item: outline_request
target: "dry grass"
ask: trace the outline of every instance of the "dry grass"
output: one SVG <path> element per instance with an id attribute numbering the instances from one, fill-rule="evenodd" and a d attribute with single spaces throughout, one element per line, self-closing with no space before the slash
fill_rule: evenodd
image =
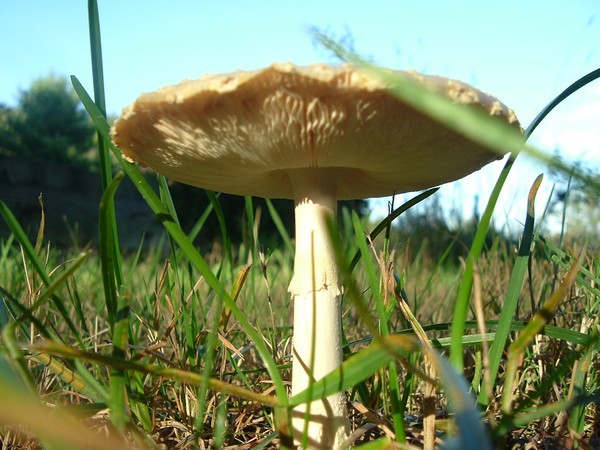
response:
<path id="1" fill-rule="evenodd" d="M 278 448 L 279 438 L 273 435 L 272 410 L 260 404 L 208 390 L 202 424 L 198 426 L 198 388 L 169 378 L 146 375 L 128 383 L 128 395 L 132 403 L 127 448 L 152 447 L 170 449 L 199 448 L 252 448 L 262 443 L 265 448 Z M 154 363 L 198 373 L 204 369 L 202 354 L 206 346 L 207 329 L 225 313 L 215 303 L 210 290 L 184 266 L 178 268 L 155 254 L 149 254 L 140 261 L 129 260 L 131 307 L 129 357 L 149 364 Z M 290 272 L 280 264 L 283 258 L 273 257 L 257 269 L 241 291 L 238 302 L 260 329 L 285 379 L 289 379 L 290 347 L 290 313 L 285 291 Z M 405 274 L 409 304 L 422 326 L 446 323 L 451 319 L 451 308 L 446 307 L 456 291 L 462 268 L 450 265 L 438 266 L 435 259 L 426 253 L 413 260 L 405 253 L 393 254 L 393 263 L 382 264 L 384 270 Z M 113 435 L 108 408 L 59 371 L 75 367 L 69 362 L 55 357 L 56 364 L 41 365 L 34 352 L 27 355 L 27 366 L 35 381 L 43 410 L 65 407 L 76 412 L 82 424 L 99 436 Z M 558 367 L 574 364 L 569 358 L 576 349 L 574 344 L 540 335 L 523 356 L 514 407 L 525 404 L 542 405 L 569 398 L 570 376 L 553 382 L 545 392 L 539 392 L 539 385 Z M 79 337 L 89 349 L 102 353 L 110 349 L 109 327 L 103 313 L 100 265 L 96 257 L 91 257 L 77 274 L 60 288 L 58 295 L 68 300 L 73 321 L 84 318 Z M 252 344 L 233 318 L 220 331 L 213 359 L 212 377 L 267 394 L 272 394 L 272 384 Z M 579 437 L 569 429 L 567 413 L 563 411 L 531 422 L 496 442 L 499 448 L 573 448 L 575 441 L 583 448 L 598 448 L 600 412 L 596 403 L 586 407 L 586 426 Z M 369 397 L 352 399 L 350 408 L 356 444 L 382 436 L 394 437 L 387 395 L 386 372 L 379 372 L 367 381 Z M 515 254 L 510 250 L 485 253 L 477 264 L 477 271 L 486 320 L 497 320 L 509 281 Z M 527 321 L 564 275 L 564 269 L 556 270 L 551 260 L 532 258 L 531 276 L 524 286 L 516 319 Z M 20 261 L 14 246 L 11 259 L 6 257 L 0 279 L 5 294 L 30 306 L 44 287 L 26 262 Z M 579 283 L 573 286 L 552 321 L 554 325 L 586 333 L 597 324 L 588 312 L 599 305 L 586 287 Z M 422 399 L 428 385 L 420 381 L 411 391 L 405 412 L 407 444 L 421 448 L 424 440 Z M 0 432 L 2 448 L 41 449 L 36 437 L 40 432 L 36 425 L 2 420 L 6 424 Z M 70 346 L 77 340 L 49 304 L 37 312 L 37 318 Z M 438 442 L 453 423 L 444 392 L 438 389 L 435 407 Z M 348 304 L 344 319 L 346 334 L 350 342 L 369 336 L 360 318 Z M 465 355 L 465 375 L 472 380 L 481 361 L 481 347 L 467 347 Z M 491 421 L 502 419 L 499 401 L 503 385 L 497 383 L 486 417 Z M 109 367 L 83 362 L 101 386 L 109 386 Z M 33 323 L 17 335 L 21 344 L 35 344 L 43 338 Z M 599 361 L 595 358 L 588 373 L 587 393 L 598 392 Z M 418 358 L 398 365 L 401 386 L 410 381 L 410 366 L 422 367 Z M 70 257 L 40 250 L 50 272 Z M 396 333 L 407 328 L 406 319 L 397 307 L 389 322 Z M 355 274 L 368 305 L 371 300 L 368 282 L 360 270 Z M 194 306 L 198 322 L 193 330 L 185 327 L 184 320 L 190 320 L 184 309 Z M 136 402 L 145 403 L 150 414 L 144 423 L 135 411 Z M 234 275 L 246 266 L 247 256 L 230 269 Z M 594 272 L 597 256 L 590 252 L 587 268 Z M 76 298 L 81 304 L 83 316 L 76 314 Z M 429 333 L 430 338 L 447 334 L 440 331 Z M 392 292 L 388 291 L 387 302 L 395 302 Z M 218 255 L 211 254 L 215 266 L 220 262 Z"/>

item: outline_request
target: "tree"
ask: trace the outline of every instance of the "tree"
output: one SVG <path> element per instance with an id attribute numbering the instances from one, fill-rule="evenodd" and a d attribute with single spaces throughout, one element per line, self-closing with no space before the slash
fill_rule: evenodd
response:
<path id="1" fill-rule="evenodd" d="M 0 104 L 0 153 L 6 153 L 11 154 L 14 149 L 18 147 L 18 143 L 19 141 L 18 136 L 14 129 L 13 122 L 14 124 L 14 110 L 4 104 Z"/>
<path id="2" fill-rule="evenodd" d="M 60 162 L 70 162 L 82 160 L 85 152 L 92 147 L 94 136 L 94 128 L 89 118 L 81 106 L 77 97 L 65 78 L 51 75 L 34 81 L 29 89 L 20 92 L 17 108 L 11 109 L 4 106 L 0 109 L 0 149 L 7 153 L 23 156 Z"/>

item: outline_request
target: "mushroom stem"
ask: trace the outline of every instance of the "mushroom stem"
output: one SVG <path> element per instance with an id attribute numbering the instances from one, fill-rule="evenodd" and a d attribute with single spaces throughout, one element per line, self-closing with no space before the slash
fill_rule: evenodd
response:
<path id="1" fill-rule="evenodd" d="M 296 250 L 293 276 L 289 289 L 294 305 L 294 325 L 292 379 L 292 396 L 308 388 L 311 379 L 318 380 L 341 365 L 343 360 L 341 336 L 341 288 L 328 225 L 335 217 L 336 203 L 336 172 L 332 169 L 294 170 L 290 175 L 294 186 L 295 200 Z M 310 408 L 307 431 L 310 448 L 339 448 L 349 432 L 349 424 L 346 407 L 346 398 L 344 392 L 338 392 L 323 400 L 301 405 L 295 408 L 293 414 L 293 425 L 296 435 L 301 435 L 305 427 L 305 413 Z"/>

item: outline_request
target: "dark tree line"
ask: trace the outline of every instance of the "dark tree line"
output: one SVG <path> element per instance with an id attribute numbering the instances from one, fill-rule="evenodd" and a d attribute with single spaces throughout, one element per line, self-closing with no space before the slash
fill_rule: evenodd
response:
<path id="1" fill-rule="evenodd" d="M 13 108 L 0 104 L 0 152 L 9 155 L 48 161 L 75 164 L 83 162 L 93 145 L 95 133 L 91 121 L 80 104 L 76 95 L 64 77 L 49 76 L 35 80 L 29 88 L 19 92 L 17 106 Z"/>

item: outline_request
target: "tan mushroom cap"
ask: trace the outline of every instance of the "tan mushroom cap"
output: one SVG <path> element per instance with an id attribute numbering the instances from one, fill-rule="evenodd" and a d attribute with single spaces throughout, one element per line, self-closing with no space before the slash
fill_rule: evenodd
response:
<path id="1" fill-rule="evenodd" d="M 290 64 L 275 64 L 262 70 L 239 72 L 223 75 L 208 75 L 151 93 L 144 94 L 125 110 L 113 128 L 113 138 L 126 157 L 177 181 L 207 189 L 233 194 L 275 198 L 295 198 L 289 175 L 295 169 L 318 168 L 325 176 L 337 178 L 337 199 L 352 199 L 376 197 L 418 190 L 458 179 L 497 159 L 499 155 L 465 138 L 410 107 L 389 93 L 381 82 L 350 66 L 316 65 L 301 67 Z M 459 103 L 477 107 L 507 123 L 519 126 L 514 113 L 496 99 L 460 82 L 439 77 L 421 75 L 414 72 L 398 72 Z"/>

